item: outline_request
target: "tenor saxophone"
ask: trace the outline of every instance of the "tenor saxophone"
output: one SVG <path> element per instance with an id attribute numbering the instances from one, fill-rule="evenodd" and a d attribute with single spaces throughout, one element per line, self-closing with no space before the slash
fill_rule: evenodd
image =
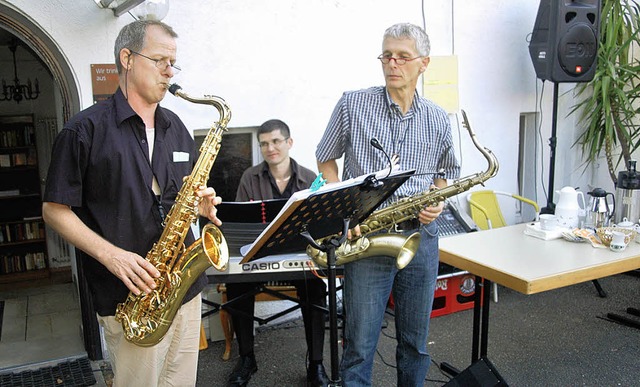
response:
<path id="1" fill-rule="evenodd" d="M 155 281 L 156 287 L 151 293 L 136 295 L 130 292 L 125 302 L 118 304 L 115 317 L 122 324 L 125 338 L 138 346 L 151 346 L 158 343 L 165 335 L 181 305 L 187 291 L 199 276 L 210 266 L 221 271 L 225 271 L 229 258 L 227 243 L 219 229 L 210 223 L 202 229 L 202 237 L 185 250 L 184 241 L 192 224 L 198 220 L 197 201 L 196 193 L 200 186 L 205 185 L 221 145 L 222 136 L 231 117 L 231 112 L 225 101 L 218 97 L 193 98 L 182 92 L 179 85 L 173 84 L 168 88 L 171 93 L 193 103 L 212 105 L 217 108 L 221 118 L 210 129 L 200 149 L 200 155 L 190 175 L 185 179 L 174 203 L 165 220 L 165 227 L 159 239 L 147 254 L 146 259 L 154 265 L 161 274 Z"/>
<path id="2" fill-rule="evenodd" d="M 485 172 L 477 173 L 456 181 L 446 187 L 439 189 L 432 189 L 409 197 L 403 198 L 385 208 L 375 211 L 359 225 L 361 233 L 361 237 L 345 242 L 336 248 L 336 265 L 340 265 L 364 258 L 376 256 L 388 256 L 396 259 L 396 267 L 401 270 L 408 265 L 413 258 L 418 248 L 420 241 L 420 233 L 416 232 L 407 237 L 401 234 L 393 233 L 395 225 L 404 221 L 417 218 L 419 213 L 424 207 L 436 205 L 448 198 L 469 190 L 473 186 L 483 183 L 496 175 L 499 167 L 497 159 L 491 151 L 479 144 L 467 118 L 466 113 L 462 111 L 463 125 L 467 130 L 475 147 L 481 152 L 488 162 L 488 167 Z M 310 245 L 306 249 L 307 254 L 318 265 L 324 267 L 328 266 L 326 253 Z M 336 236 L 332 235 L 316 241 L 319 245 Z M 384 230 L 388 232 L 371 236 L 366 236 Z"/>

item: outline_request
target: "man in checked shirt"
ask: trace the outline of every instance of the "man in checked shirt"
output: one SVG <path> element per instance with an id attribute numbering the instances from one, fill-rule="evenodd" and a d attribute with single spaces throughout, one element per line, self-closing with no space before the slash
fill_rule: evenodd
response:
<path id="1" fill-rule="evenodd" d="M 401 169 L 416 169 L 415 175 L 402 185 L 382 207 L 402 197 L 409 197 L 425 191 L 434 186 L 440 188 L 447 186 L 447 179 L 459 178 L 460 167 L 455 157 L 449 120 L 446 111 L 418 94 L 416 88 L 420 75 L 428 68 L 430 47 L 429 38 L 421 28 L 411 24 L 403 23 L 391 26 L 384 33 L 380 59 L 386 85 L 357 91 L 345 92 L 338 102 L 316 151 L 319 171 L 328 182 L 339 182 L 337 159 L 344 156 L 343 180 L 381 170 L 388 166 L 387 157 L 371 145 L 370 140 L 375 137 Z M 344 349 L 341 364 L 341 377 L 345 386 L 370 386 L 372 382 L 372 366 L 389 294 L 393 295 L 395 306 L 397 382 L 398 386 L 423 386 L 430 362 L 430 357 L 427 351 L 427 339 L 438 268 L 438 229 L 434 221 L 443 211 L 444 202 L 436 206 L 424 208 L 417 219 L 403 222 L 396 226 L 399 231 L 408 235 L 419 230 L 422 239 L 417 252 L 410 264 L 400 271 L 395 267 L 395 260 L 380 256 L 357 260 L 344 265 L 344 304 L 345 320 Z M 443 175 L 434 173 L 443 171 Z"/>

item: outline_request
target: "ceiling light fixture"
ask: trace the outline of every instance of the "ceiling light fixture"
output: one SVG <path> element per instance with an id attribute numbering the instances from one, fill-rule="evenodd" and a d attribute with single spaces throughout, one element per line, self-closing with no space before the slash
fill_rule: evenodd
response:
<path id="1" fill-rule="evenodd" d="M 137 19 L 142 20 L 161 20 L 167 15 L 169 8 L 169 0 L 94 0 L 97 6 L 103 9 L 111 9 L 116 17 L 118 17 L 126 13 L 129 13 Z"/>
<path id="2" fill-rule="evenodd" d="M 160 21 L 165 18 L 168 13 L 169 9 L 169 0 L 145 0 L 143 3 L 135 7 L 131 11 L 135 17 L 141 20 L 155 20 Z"/>
<path id="3" fill-rule="evenodd" d="M 8 46 L 11 51 L 13 56 L 14 76 L 13 84 L 8 85 L 4 79 L 2 81 L 2 94 L 0 97 L 0 101 L 8 101 L 12 100 L 19 104 L 24 99 L 29 100 L 33 100 L 37 99 L 40 93 L 38 80 L 35 78 L 35 90 L 32 86 L 31 80 L 29 77 L 26 84 L 21 84 L 17 74 L 16 51 L 18 44 L 17 39 L 12 39 Z"/>

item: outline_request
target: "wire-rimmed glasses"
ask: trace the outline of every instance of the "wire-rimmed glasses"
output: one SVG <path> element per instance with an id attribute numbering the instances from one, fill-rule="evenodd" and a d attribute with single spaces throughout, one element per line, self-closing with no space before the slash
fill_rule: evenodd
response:
<path id="1" fill-rule="evenodd" d="M 383 54 L 381 54 L 381 55 L 377 57 L 383 64 L 388 64 L 393 60 L 399 66 L 406 64 L 406 62 L 412 61 L 419 58 L 423 57 L 419 56 L 412 58 L 407 58 L 403 57 L 397 58 Z"/>
<path id="2" fill-rule="evenodd" d="M 156 59 L 152 58 L 140 53 L 133 50 L 129 49 L 130 52 L 152 61 L 155 63 L 155 67 L 161 70 L 161 71 L 165 71 L 168 67 L 171 67 L 174 75 L 178 74 L 181 70 L 181 68 L 179 67 L 167 60 L 160 59 Z"/>
<path id="3" fill-rule="evenodd" d="M 287 137 L 282 139 L 278 138 L 274 139 L 271 141 L 265 141 L 259 142 L 259 147 L 263 149 L 269 147 L 267 146 L 271 145 L 275 148 L 279 147 L 289 139 L 289 137 Z"/>

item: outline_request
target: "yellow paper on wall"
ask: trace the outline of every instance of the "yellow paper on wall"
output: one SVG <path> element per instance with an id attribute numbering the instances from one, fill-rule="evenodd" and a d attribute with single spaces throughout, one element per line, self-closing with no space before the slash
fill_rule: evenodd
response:
<path id="1" fill-rule="evenodd" d="M 423 95 L 445 109 L 448 113 L 453 114 L 457 113 L 459 109 L 458 72 L 458 65 L 457 56 L 431 56 L 429 65 L 423 76 Z"/>

